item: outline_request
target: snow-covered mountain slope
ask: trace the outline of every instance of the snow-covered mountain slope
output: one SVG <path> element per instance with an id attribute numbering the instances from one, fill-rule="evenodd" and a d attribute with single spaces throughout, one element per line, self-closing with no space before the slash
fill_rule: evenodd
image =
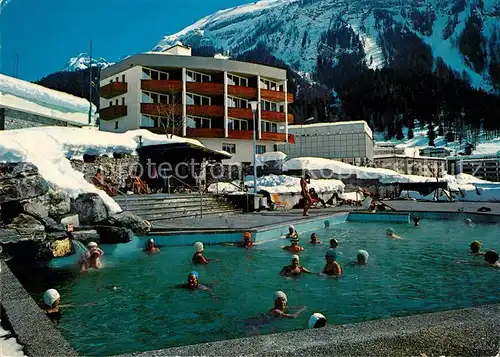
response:
<path id="1" fill-rule="evenodd" d="M 85 69 L 89 67 L 90 60 L 90 56 L 86 53 L 80 53 L 78 56 L 70 58 L 62 71 L 70 71 L 81 70 Z M 115 63 L 109 62 L 104 58 L 92 58 L 92 66 L 95 67 L 105 68 Z"/>
<path id="2" fill-rule="evenodd" d="M 314 73 L 325 56 L 334 67 L 346 55 L 356 55 L 360 62 L 371 68 L 397 65 L 399 56 L 399 63 L 411 62 L 413 58 L 421 57 L 420 52 L 427 51 L 436 59 L 440 56 L 444 63 L 458 73 L 466 75 L 473 86 L 490 90 L 492 86 L 492 74 L 500 62 L 500 0 L 264 0 L 217 12 L 200 20 L 192 25 L 177 33 L 163 38 L 153 50 L 160 51 L 180 41 L 195 48 L 210 47 L 233 55 L 240 54 L 259 45 L 265 46 L 271 54 L 289 65 L 298 72 Z M 345 38 L 346 30 L 357 35 Z"/>

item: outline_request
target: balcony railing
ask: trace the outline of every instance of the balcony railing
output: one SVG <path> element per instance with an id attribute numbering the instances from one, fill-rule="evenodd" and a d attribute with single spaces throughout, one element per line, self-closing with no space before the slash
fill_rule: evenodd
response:
<path id="1" fill-rule="evenodd" d="M 158 116 L 165 116 L 174 114 L 180 115 L 182 111 L 180 104 L 168 104 L 148 103 L 141 103 L 141 113 L 144 114 Z"/>
<path id="2" fill-rule="evenodd" d="M 252 120 L 253 118 L 253 114 L 251 109 L 247 108 L 228 108 L 228 116 L 232 118 L 243 119 Z"/>
<path id="3" fill-rule="evenodd" d="M 127 115 L 127 106 L 125 105 L 114 105 L 106 108 L 100 109 L 99 114 L 100 119 L 105 120 L 110 120 L 125 116 Z"/>
<path id="4" fill-rule="evenodd" d="M 187 136 L 191 137 L 210 138 L 223 138 L 224 136 L 224 129 L 220 128 L 187 128 Z"/>
<path id="5" fill-rule="evenodd" d="M 187 92 L 210 96 L 216 96 L 224 94 L 224 85 L 220 83 L 208 82 L 187 82 L 186 87 Z"/>
<path id="6" fill-rule="evenodd" d="M 100 96 L 107 99 L 115 97 L 119 95 L 121 95 L 127 92 L 128 88 L 128 86 L 127 82 L 113 82 L 108 84 L 101 87 L 100 90 Z"/>
<path id="7" fill-rule="evenodd" d="M 287 137 L 287 134 L 283 133 L 267 132 L 262 132 L 261 135 L 261 139 L 259 140 L 265 140 L 274 141 L 285 142 Z M 294 142 L 294 137 L 292 134 L 288 134 L 288 141 L 290 142 Z M 291 137 L 293 141 L 289 141 Z"/>
<path id="8" fill-rule="evenodd" d="M 273 102 L 284 102 L 285 100 L 285 92 L 283 91 L 278 91 L 263 89 L 261 89 L 261 99 L 266 100 Z M 288 103 L 293 103 L 294 99 L 293 100 L 293 95 L 289 93 L 286 93 L 287 104 Z"/>
<path id="9" fill-rule="evenodd" d="M 271 111 L 266 111 L 262 110 L 261 113 L 261 119 L 264 120 L 272 121 L 277 122 L 285 122 L 285 113 L 281 112 Z M 288 114 L 288 121 L 289 123 L 293 123 L 294 118 L 292 114 Z"/>
<path id="10" fill-rule="evenodd" d="M 187 105 L 186 108 L 187 115 L 191 115 L 205 117 L 223 117 L 224 115 L 224 108 L 223 106 L 201 105 Z"/>
<path id="11" fill-rule="evenodd" d="M 247 87 L 242 86 L 228 85 L 228 95 L 251 100 L 256 100 L 257 98 L 257 88 Z"/>
<path id="12" fill-rule="evenodd" d="M 141 89 L 147 91 L 162 93 L 174 93 L 182 91 L 183 86 L 182 81 L 178 80 L 146 80 L 142 79 L 141 82 Z"/>

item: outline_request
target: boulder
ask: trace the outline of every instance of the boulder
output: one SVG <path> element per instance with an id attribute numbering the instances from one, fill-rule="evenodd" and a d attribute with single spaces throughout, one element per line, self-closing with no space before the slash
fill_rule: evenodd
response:
<path id="1" fill-rule="evenodd" d="M 15 178 L 0 180 L 0 203 L 4 203 L 12 201 L 21 201 L 40 196 L 48 192 L 49 188 L 47 181 L 40 176 L 31 176 L 24 178 Z"/>
<path id="2" fill-rule="evenodd" d="M 72 234 L 73 238 L 85 244 L 86 245 L 90 242 L 92 241 L 98 243 L 100 243 L 101 239 L 99 234 L 96 230 L 90 229 L 88 230 L 84 230 L 72 232 Z"/>
<path id="3" fill-rule="evenodd" d="M 44 217 L 46 218 L 41 218 L 39 219 L 41 222 L 45 227 L 46 232 L 53 232 L 55 233 L 60 232 L 65 233 L 65 229 L 64 225 L 57 223 L 56 221 L 49 217 Z"/>
<path id="4" fill-rule="evenodd" d="M 20 241 L 21 237 L 17 231 L 18 230 L 12 229 L 1 229 L 0 227 L 0 243 L 4 244 L 11 243 L 16 243 Z"/>
<path id="5" fill-rule="evenodd" d="M 49 212 L 46 204 L 44 204 L 43 200 L 42 200 L 38 198 L 34 198 L 34 199 L 26 201 L 22 203 L 23 211 L 29 214 L 38 218 L 44 218 L 48 217 Z"/>
<path id="6" fill-rule="evenodd" d="M 48 208 L 50 217 L 59 217 L 68 214 L 71 210 L 71 201 L 69 196 L 64 192 L 60 190 L 50 190 L 47 195 L 48 201 Z"/>
<path id="7" fill-rule="evenodd" d="M 151 229 L 151 224 L 147 221 L 138 216 L 133 213 L 129 212 L 121 212 L 111 216 L 99 224 L 120 227 L 128 228 L 136 234 L 146 234 Z"/>
<path id="8" fill-rule="evenodd" d="M 6 226 L 7 229 L 13 229 L 20 235 L 20 241 L 27 240 L 33 241 L 38 240 L 45 240 L 46 237 L 45 232 L 45 228 L 43 224 L 35 218 L 29 215 L 25 214 L 21 214 L 13 220 L 12 223 Z"/>
<path id="9" fill-rule="evenodd" d="M 99 226 L 98 230 L 100 237 L 100 244 L 111 244 L 126 243 L 132 240 L 134 234 L 130 229 L 121 227 Z"/>
<path id="10" fill-rule="evenodd" d="M 85 193 L 80 195 L 74 200 L 72 200 L 71 207 L 72 211 L 78 214 L 80 223 L 86 225 L 90 225 L 98 223 L 103 221 L 108 218 L 108 210 L 100 196 L 96 193 Z"/>
<path id="11" fill-rule="evenodd" d="M 60 221 L 61 225 L 64 227 L 66 227 L 68 225 L 73 225 L 74 228 L 76 228 L 80 226 L 79 219 L 79 215 L 68 215 L 70 216 L 63 217 Z"/>
<path id="12" fill-rule="evenodd" d="M 10 179 L 15 178 L 22 178 L 30 176 L 38 175 L 38 168 L 34 165 L 30 163 L 22 162 L 20 163 L 0 163 L 0 180 Z"/>

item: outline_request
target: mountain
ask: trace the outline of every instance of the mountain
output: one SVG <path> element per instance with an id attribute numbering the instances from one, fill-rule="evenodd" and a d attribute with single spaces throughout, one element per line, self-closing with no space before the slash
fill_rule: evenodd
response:
<path id="1" fill-rule="evenodd" d="M 78 56 L 70 58 L 62 71 L 74 71 L 86 69 L 89 67 L 90 60 L 90 56 L 86 53 L 80 53 Z M 108 62 L 105 58 L 92 58 L 92 67 L 98 67 L 102 69 L 114 64 L 113 62 Z"/>
<path id="2" fill-rule="evenodd" d="M 180 41 L 202 52 L 213 51 L 228 53 L 233 57 L 260 46 L 266 48 L 271 55 L 282 61 L 296 72 L 330 87 L 336 87 L 343 80 L 342 73 L 332 74 L 336 67 L 362 66 L 370 69 L 391 68 L 432 70 L 438 62 L 468 81 L 474 87 L 489 91 L 500 91 L 500 0 L 263 0 L 214 13 L 175 34 L 163 38 L 153 50 L 160 51 Z"/>

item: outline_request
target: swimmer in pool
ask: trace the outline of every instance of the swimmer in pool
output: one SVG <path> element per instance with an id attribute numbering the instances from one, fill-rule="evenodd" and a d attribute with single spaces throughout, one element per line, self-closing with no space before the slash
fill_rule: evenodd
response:
<path id="1" fill-rule="evenodd" d="M 332 249 L 336 249 L 339 245 L 339 243 L 337 239 L 333 238 L 330 241 L 330 248 Z"/>
<path id="2" fill-rule="evenodd" d="M 415 227 L 419 226 L 420 218 L 421 217 L 415 217 L 413 218 L 414 224 Z"/>
<path id="3" fill-rule="evenodd" d="M 155 246 L 155 243 L 153 239 L 152 238 L 148 240 L 147 243 L 146 248 L 145 246 L 144 251 L 150 254 L 154 254 L 155 253 L 160 252 L 160 249 Z"/>
<path id="4" fill-rule="evenodd" d="M 311 274 L 312 272 L 307 269 L 299 264 L 300 263 L 300 259 L 298 255 L 294 254 L 291 259 L 291 265 L 284 266 L 280 272 L 280 275 L 283 275 L 287 277 L 292 276 L 297 276 L 303 273 Z"/>
<path id="5" fill-rule="evenodd" d="M 61 316 L 60 309 L 60 295 L 57 290 L 53 289 L 48 289 L 43 296 L 44 305 L 44 309 L 46 313 L 50 320 L 54 322 L 58 322 Z"/>
<path id="6" fill-rule="evenodd" d="M 369 257 L 369 253 L 365 250 L 358 250 L 357 253 L 357 259 L 356 264 L 359 265 L 366 265 Z"/>
<path id="7" fill-rule="evenodd" d="M 326 318 L 323 314 L 319 313 L 313 313 L 310 318 L 308 322 L 308 328 L 311 329 L 316 328 L 320 328 L 325 327 L 327 322 Z"/>
<path id="8" fill-rule="evenodd" d="M 294 238 L 292 239 L 291 240 L 291 245 L 289 246 L 283 246 L 282 249 L 286 250 L 295 254 L 299 252 L 304 250 L 304 248 L 298 245 L 299 241 L 299 239 L 298 238 Z"/>
<path id="9" fill-rule="evenodd" d="M 464 221 L 467 226 L 469 227 L 473 227 L 473 223 L 471 219 L 470 218 L 466 218 L 468 219 L 464 219 L 466 220 Z"/>
<path id="10" fill-rule="evenodd" d="M 204 246 L 202 242 L 196 242 L 194 245 L 195 250 L 195 254 L 193 255 L 192 260 L 194 264 L 207 264 L 210 262 L 214 262 L 218 260 L 214 259 L 209 259 L 205 258 L 203 254 L 204 252 Z"/>
<path id="11" fill-rule="evenodd" d="M 282 291 L 276 291 L 274 294 L 274 307 L 268 311 L 268 314 L 274 317 L 297 318 L 306 308 L 305 306 L 300 308 L 296 313 L 292 314 L 287 313 L 287 298 L 286 294 Z"/>
<path id="12" fill-rule="evenodd" d="M 298 233 L 293 225 L 290 225 L 289 228 L 289 232 L 286 236 L 287 239 L 292 239 L 297 238 L 298 240 L 299 236 Z"/>
<path id="13" fill-rule="evenodd" d="M 252 236 L 250 232 L 245 232 L 243 235 L 242 247 L 248 249 L 253 246 L 252 237 Z"/>
<path id="14" fill-rule="evenodd" d="M 322 274 L 332 276 L 338 276 L 342 275 L 342 270 L 341 266 L 337 261 L 336 263 L 337 254 L 335 250 L 336 249 L 329 248 L 325 255 L 326 264 L 322 272 Z"/>
<path id="15" fill-rule="evenodd" d="M 322 244 L 322 242 L 318 240 L 318 236 L 317 233 L 312 233 L 311 235 L 311 239 L 310 244 Z"/>
<path id="16" fill-rule="evenodd" d="M 82 273 L 91 269 L 98 269 L 102 267 L 102 263 L 101 263 L 100 259 L 104 253 L 98 246 L 96 242 L 90 242 L 87 246 L 88 250 L 84 253 L 82 255 L 79 261 Z"/>
<path id="17" fill-rule="evenodd" d="M 388 228 L 386 232 L 387 236 L 392 239 L 401 239 L 401 237 L 395 233 L 394 229 L 392 228 Z"/>
<path id="18" fill-rule="evenodd" d="M 198 272 L 194 271 L 193 271 L 189 273 L 188 278 L 188 282 L 185 284 L 181 284 L 177 285 L 177 288 L 182 288 L 194 291 L 195 290 L 199 290 L 206 291 L 213 295 L 213 290 L 207 286 L 203 285 L 199 283 L 199 276 Z"/>
<path id="19" fill-rule="evenodd" d="M 471 254 L 477 256 L 481 256 L 485 254 L 485 253 L 480 251 L 482 244 L 478 241 L 472 241 L 470 245 L 470 250 Z"/>
<path id="20" fill-rule="evenodd" d="M 489 250 L 491 251 L 487 251 L 484 255 L 484 260 L 488 266 L 496 268 L 500 268 L 499 255 L 496 251 L 495 251 Z"/>

